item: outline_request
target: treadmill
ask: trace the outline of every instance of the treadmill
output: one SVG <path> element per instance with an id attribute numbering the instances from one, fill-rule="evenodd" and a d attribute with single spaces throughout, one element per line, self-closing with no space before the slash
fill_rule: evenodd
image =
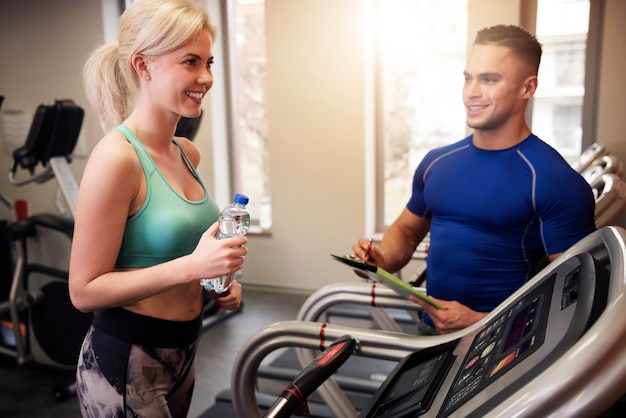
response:
<path id="1" fill-rule="evenodd" d="M 295 345 L 306 351 L 326 347 L 326 343 L 348 334 L 357 341 L 352 355 L 375 358 L 398 359 L 398 363 L 366 405 L 356 410 L 330 375 L 318 390 L 335 417 L 433 417 L 587 417 L 600 416 L 618 402 L 626 391 L 626 310 L 625 285 L 626 230 L 610 226 L 596 231 L 572 247 L 546 267 L 481 321 L 459 332 L 441 336 L 427 337 L 309 322 L 286 321 L 272 325 L 254 335 L 241 350 L 233 369 L 232 386 L 233 405 L 237 416 L 261 417 L 255 395 L 254 371 L 264 356 L 276 348 Z M 272 412 L 273 416 L 290 416 Z"/>

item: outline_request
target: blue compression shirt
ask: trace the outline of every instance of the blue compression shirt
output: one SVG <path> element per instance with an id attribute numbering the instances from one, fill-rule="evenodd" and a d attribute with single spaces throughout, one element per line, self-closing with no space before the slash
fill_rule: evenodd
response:
<path id="1" fill-rule="evenodd" d="M 194 176 L 202 186 L 205 195 L 201 200 L 191 201 L 178 194 L 169 184 L 156 165 L 146 149 L 130 129 L 122 125 L 117 128 L 135 148 L 146 176 L 147 190 L 145 202 L 137 213 L 128 218 L 119 255 L 116 264 L 116 268 L 129 268 L 146 267 L 162 263 L 190 253 L 194 250 L 202 234 L 218 219 L 219 209 L 211 197 L 196 171 L 181 147 L 174 141 L 181 151 L 182 156 Z"/>
<path id="2" fill-rule="evenodd" d="M 455 300 L 477 311 L 486 312 L 496 307 L 529 279 L 537 262 L 545 255 L 562 252 L 593 231 L 595 203 L 590 185 L 552 148 L 532 134 L 513 148 L 493 151 L 476 148 L 470 136 L 454 144 L 436 149 L 428 153 L 415 172 L 412 196 L 406 208 L 418 216 L 431 218 L 430 241 L 427 266 L 427 289 L 429 294 L 444 300 Z M 425 321 L 432 325 L 429 317 Z"/>

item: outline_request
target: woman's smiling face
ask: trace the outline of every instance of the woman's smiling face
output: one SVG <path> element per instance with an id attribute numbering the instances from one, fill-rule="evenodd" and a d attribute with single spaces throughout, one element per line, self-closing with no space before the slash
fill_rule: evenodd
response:
<path id="1" fill-rule="evenodd" d="M 203 30 L 201 33 L 181 48 L 172 52 L 149 60 L 150 77 L 152 81 L 150 85 L 150 93 L 155 100 L 172 111 L 182 116 L 189 117 L 196 117 L 200 115 L 202 100 L 214 82 L 211 67 L 213 62 L 212 45 L 212 38 L 208 30 Z"/>

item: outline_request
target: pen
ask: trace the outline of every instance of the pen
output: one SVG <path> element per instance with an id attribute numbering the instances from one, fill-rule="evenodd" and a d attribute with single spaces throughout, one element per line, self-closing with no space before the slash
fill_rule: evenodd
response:
<path id="1" fill-rule="evenodd" d="M 363 259 L 367 259 L 369 255 L 369 249 L 371 246 L 373 242 L 373 237 L 370 237 L 368 241 L 368 251 L 364 252 L 363 255 Z"/>

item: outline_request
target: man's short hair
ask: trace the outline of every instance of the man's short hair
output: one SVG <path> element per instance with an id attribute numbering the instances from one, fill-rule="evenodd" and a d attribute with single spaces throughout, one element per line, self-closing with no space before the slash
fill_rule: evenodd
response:
<path id="1" fill-rule="evenodd" d="M 514 25 L 504 25 L 500 24 L 482 29 L 478 31 L 473 44 L 486 45 L 493 45 L 511 48 L 516 54 L 529 64 L 530 68 L 534 69 L 534 75 L 537 75 L 541 59 L 542 51 L 542 45 L 532 34 L 522 27 Z"/>

